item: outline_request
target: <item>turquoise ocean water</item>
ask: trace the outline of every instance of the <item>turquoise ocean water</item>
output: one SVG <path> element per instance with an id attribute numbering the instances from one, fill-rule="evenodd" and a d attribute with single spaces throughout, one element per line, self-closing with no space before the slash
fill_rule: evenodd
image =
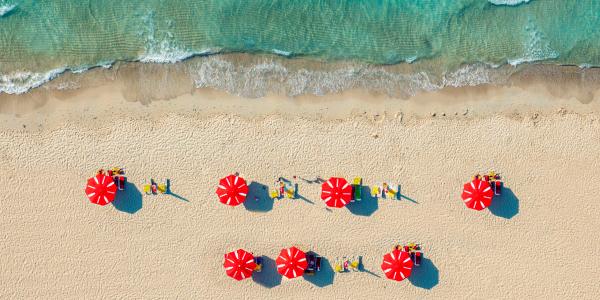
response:
<path id="1" fill-rule="evenodd" d="M 226 53 L 270 54 L 309 61 L 359 64 L 370 70 L 384 65 L 411 64 L 420 77 L 430 76 L 419 71 L 419 65 L 436 65 L 434 77 L 453 74 L 471 78 L 481 65 L 490 70 L 500 66 L 539 63 L 583 66 L 600 66 L 600 0 L 309 0 L 76 0 L 0 0 L 0 93 L 22 93 L 66 72 L 84 73 L 87 68 L 137 61 L 148 63 L 177 63 L 188 58 Z M 194 78 L 199 85 L 219 87 L 219 72 L 232 72 L 228 67 L 214 67 L 214 58 L 209 65 L 211 79 Z M 331 72 L 354 72 L 350 80 L 357 80 L 358 72 L 339 68 Z M 320 79 L 340 78 L 339 74 L 327 75 L 320 71 Z M 243 73 L 247 69 L 237 70 L 228 76 L 249 76 Z"/>

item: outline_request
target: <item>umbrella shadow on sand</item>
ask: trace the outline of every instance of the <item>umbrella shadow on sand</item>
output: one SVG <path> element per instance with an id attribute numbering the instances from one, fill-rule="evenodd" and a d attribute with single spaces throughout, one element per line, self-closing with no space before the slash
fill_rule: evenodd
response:
<path id="1" fill-rule="evenodd" d="M 142 208 L 142 194 L 135 185 L 129 182 L 125 182 L 125 189 L 117 191 L 116 196 L 112 204 L 117 210 L 131 214 L 134 214 Z"/>
<path id="2" fill-rule="evenodd" d="M 421 265 L 417 267 L 413 267 L 411 274 L 408 279 L 414 286 L 425 289 L 431 289 L 436 286 L 439 282 L 439 272 L 438 268 L 434 265 L 432 261 L 426 258 L 422 258 Z"/>
<path id="3" fill-rule="evenodd" d="M 282 279 L 282 275 L 277 272 L 276 262 L 272 259 L 268 257 L 264 256 L 262 258 L 262 272 L 253 272 L 252 277 L 253 281 L 262 286 L 268 288 L 272 288 L 281 284 Z"/>
<path id="4" fill-rule="evenodd" d="M 305 274 L 303 276 L 305 280 L 313 284 L 318 287 L 324 287 L 333 284 L 334 276 L 334 270 L 329 262 L 326 258 L 322 257 L 321 260 L 321 265 L 320 270 L 313 275 L 309 275 Z"/>
<path id="5" fill-rule="evenodd" d="M 378 208 L 378 199 L 371 196 L 371 189 L 367 186 L 362 186 L 361 194 L 363 199 L 360 201 L 349 202 L 346 206 L 351 213 L 355 215 L 364 216 L 371 216 Z"/>
<path id="6" fill-rule="evenodd" d="M 499 196 L 495 196 L 491 204 L 488 208 L 493 215 L 507 219 L 510 219 L 519 213 L 519 200 L 510 188 L 502 188 L 502 194 Z"/>
<path id="7" fill-rule="evenodd" d="M 246 209 L 250 211 L 265 212 L 272 210 L 274 200 L 270 196 L 268 192 L 268 188 L 266 185 L 256 182 L 251 182 L 248 186 L 248 194 L 246 199 L 243 203 Z"/>

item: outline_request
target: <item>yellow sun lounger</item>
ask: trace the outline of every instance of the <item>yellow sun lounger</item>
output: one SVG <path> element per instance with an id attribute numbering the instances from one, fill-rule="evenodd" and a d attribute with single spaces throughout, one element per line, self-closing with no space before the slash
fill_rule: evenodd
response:
<path id="1" fill-rule="evenodd" d="M 357 271 L 359 266 L 359 261 L 357 260 L 352 260 L 349 265 L 350 267 L 353 271 Z"/>
<path id="2" fill-rule="evenodd" d="M 279 198 L 279 194 L 276 190 L 272 190 L 270 193 L 270 197 L 274 199 L 275 199 Z"/>
<path id="3" fill-rule="evenodd" d="M 377 198 L 380 192 L 379 191 L 379 186 L 373 186 L 371 189 L 371 196 L 375 198 Z"/>
<path id="4" fill-rule="evenodd" d="M 336 262 L 335 266 L 334 267 L 335 272 L 339 273 L 343 272 L 343 267 L 341 263 L 340 262 Z"/>
<path id="5" fill-rule="evenodd" d="M 147 184 L 143 186 L 143 189 L 144 193 L 149 194 L 151 194 L 151 186 L 148 184 Z"/>
<path id="6" fill-rule="evenodd" d="M 165 192 L 166 194 L 166 184 L 159 184 L 157 187 L 157 188 L 159 192 L 164 194 Z"/>
<path id="7" fill-rule="evenodd" d="M 292 189 L 288 189 L 287 191 L 286 189 L 286 194 L 287 198 L 292 199 L 294 198 L 294 190 Z"/>

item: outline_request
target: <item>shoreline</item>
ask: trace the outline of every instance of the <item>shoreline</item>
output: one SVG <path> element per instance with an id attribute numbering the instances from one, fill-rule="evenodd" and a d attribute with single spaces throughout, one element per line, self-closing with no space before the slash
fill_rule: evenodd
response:
<path id="1" fill-rule="evenodd" d="M 327 120 L 346 119 L 360 117 L 382 121 L 386 119 L 466 119 L 494 117 L 498 115 L 510 118 L 523 118 L 572 113 L 584 115 L 597 115 L 600 111 L 600 80 L 596 81 L 596 76 L 600 77 L 600 69 L 585 73 L 572 68 L 554 70 L 560 73 L 546 73 L 552 80 L 540 75 L 542 66 L 528 68 L 511 76 L 510 81 L 502 85 L 489 84 L 465 87 L 447 87 L 437 91 L 421 92 L 407 99 L 392 97 L 384 93 L 355 89 L 321 96 L 303 95 L 292 97 L 274 93 L 260 98 L 248 98 L 209 88 L 196 89 L 177 65 L 171 65 L 162 72 L 147 72 L 162 69 L 162 65 L 142 65 L 126 66 L 110 70 L 93 70 L 83 76 L 79 74 L 70 74 L 51 83 L 54 87 L 70 82 L 76 82 L 80 87 L 73 89 L 38 88 L 22 95 L 0 94 L 0 127 L 7 129 L 41 128 L 79 120 L 84 116 L 101 119 L 151 116 L 157 118 L 167 114 L 191 115 L 204 118 L 216 114 L 238 115 L 249 118 L 259 118 L 275 115 Z"/>
<path id="2" fill-rule="evenodd" d="M 290 58 L 273 55 L 255 55 L 244 53 L 234 53 L 194 57 L 174 63 L 117 62 L 109 66 L 99 66 L 81 71 L 63 71 L 45 83 L 35 83 L 42 74 L 22 72 L 31 75 L 13 82 L 8 76 L 0 81 L 4 88 L 28 83 L 37 86 L 24 93 L 0 93 L 0 100 L 43 91 L 63 91 L 85 89 L 106 84 L 128 85 L 128 90 L 133 90 L 131 97 L 144 101 L 151 99 L 165 100 L 197 90 L 212 89 L 247 98 L 261 98 L 274 95 L 284 97 L 333 96 L 357 90 L 382 95 L 388 98 L 409 99 L 428 93 L 463 88 L 510 87 L 514 86 L 525 87 L 532 84 L 546 84 L 552 81 L 575 86 L 579 89 L 574 96 L 584 103 L 591 102 L 600 88 L 600 68 L 582 68 L 577 66 L 536 63 L 530 64 L 493 66 L 482 63 L 477 63 L 458 66 L 452 71 L 442 70 L 444 63 L 435 60 L 412 63 L 402 63 L 391 65 L 374 65 L 351 61 L 324 61 L 306 58 Z M 154 88 L 151 93 L 142 94 L 149 83 L 161 83 L 160 89 Z M 564 91 L 556 90 L 552 92 L 564 97 Z M 551 90 L 552 85 L 546 85 Z"/>

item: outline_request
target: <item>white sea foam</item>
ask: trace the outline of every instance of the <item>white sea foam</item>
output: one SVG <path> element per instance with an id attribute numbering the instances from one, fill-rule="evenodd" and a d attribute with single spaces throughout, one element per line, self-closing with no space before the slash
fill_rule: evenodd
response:
<path id="1" fill-rule="evenodd" d="M 487 0 L 491 3 L 495 5 L 501 5 L 514 6 L 530 2 L 532 0 Z"/>
<path id="2" fill-rule="evenodd" d="M 173 45 L 167 40 L 163 40 L 163 41 L 157 44 L 153 44 L 149 46 L 146 50 L 144 54 L 139 57 L 139 61 L 146 63 L 175 63 L 189 58 L 195 55 L 195 53 L 190 51 L 182 50 L 177 47 Z"/>
<path id="3" fill-rule="evenodd" d="M 149 13 L 141 18 L 144 24 L 144 25 L 138 35 L 145 39 L 145 50 L 143 54 L 139 56 L 138 61 L 146 63 L 176 63 L 197 55 L 208 55 L 214 52 L 210 49 L 199 51 L 186 50 L 178 44 L 174 36 L 171 32 L 163 32 L 159 34 L 156 29 L 153 11 Z M 168 21 L 168 23 L 172 23 L 172 21 Z"/>
<path id="4" fill-rule="evenodd" d="M 526 28 L 528 34 L 528 38 L 525 47 L 525 52 L 523 56 L 518 58 L 510 59 L 507 62 L 511 65 L 515 66 L 520 64 L 541 61 L 549 59 L 554 59 L 559 57 L 559 53 L 555 50 L 551 48 L 547 41 L 545 41 L 543 33 L 536 28 L 535 24 L 531 20 Z"/>
<path id="5" fill-rule="evenodd" d="M 501 71 L 485 64 L 467 65 L 455 71 L 447 73 L 441 76 L 433 76 L 425 72 L 409 73 L 399 73 L 380 66 L 353 64 L 329 70 L 313 70 L 303 69 L 293 70 L 276 61 L 266 61 L 250 66 L 241 66 L 217 57 L 206 57 L 190 68 L 190 73 L 197 88 L 213 88 L 226 91 L 233 94 L 249 97 L 261 97 L 271 92 L 293 96 L 307 94 L 322 95 L 357 88 L 386 93 L 393 96 L 410 96 L 422 91 L 432 91 L 447 87 L 470 86 L 501 82 L 509 76 Z"/>
<path id="6" fill-rule="evenodd" d="M 290 52 L 282 50 L 276 49 L 272 49 L 272 51 L 273 53 L 281 56 L 290 57 L 292 54 L 292 52 Z"/>
<path id="7" fill-rule="evenodd" d="M 2 4 L 4 5 L 0 5 L 0 17 L 2 17 L 12 11 L 17 7 L 17 4 Z"/>
<path id="8" fill-rule="evenodd" d="M 416 56 L 412 56 L 405 59 L 405 62 L 410 63 L 408 64 L 415 62 L 418 58 L 418 56 L 414 55 Z"/>
<path id="9" fill-rule="evenodd" d="M 23 72 L 17 72 L 9 74 L 4 74 L 0 75 L 0 93 L 15 94 L 20 94 L 25 93 L 34 88 L 38 87 L 51 80 L 55 78 L 66 71 L 65 67 L 49 71 L 45 73 Z"/>
<path id="10" fill-rule="evenodd" d="M 91 68 L 87 67 L 77 67 L 79 68 L 74 68 L 70 71 L 75 74 L 79 74 L 84 73 L 84 72 L 89 70 Z"/>

